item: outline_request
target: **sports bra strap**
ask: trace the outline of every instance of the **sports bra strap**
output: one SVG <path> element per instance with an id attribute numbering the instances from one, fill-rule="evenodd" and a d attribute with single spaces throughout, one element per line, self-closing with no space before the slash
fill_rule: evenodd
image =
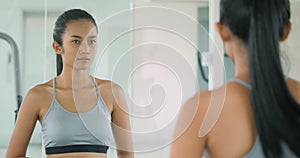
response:
<path id="1" fill-rule="evenodd" d="M 53 78 L 53 98 L 56 98 L 56 81 L 55 83 L 56 78 Z"/>
<path id="2" fill-rule="evenodd" d="M 96 81 L 95 77 L 92 77 L 94 83 L 96 87 L 99 98 L 101 95 L 100 90 L 97 82 Z"/>
<path id="3" fill-rule="evenodd" d="M 231 81 L 236 82 L 249 89 L 250 91 L 252 89 L 251 85 L 248 83 L 240 79 L 236 78 L 235 78 Z"/>

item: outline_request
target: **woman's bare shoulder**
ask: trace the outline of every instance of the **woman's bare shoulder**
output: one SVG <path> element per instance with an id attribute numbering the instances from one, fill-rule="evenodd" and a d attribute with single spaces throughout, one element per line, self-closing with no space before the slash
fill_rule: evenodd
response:
<path id="1" fill-rule="evenodd" d="M 101 89 L 102 91 L 102 89 L 112 91 L 119 91 L 121 90 L 122 92 L 122 89 L 120 85 L 110 80 L 101 79 L 99 78 L 95 78 L 98 85 Z"/>
<path id="2" fill-rule="evenodd" d="M 290 92 L 294 98 L 299 104 L 300 102 L 300 81 L 297 80 L 292 78 L 288 78 L 287 83 L 288 88 Z"/>
<path id="3" fill-rule="evenodd" d="M 197 125 L 201 119 L 202 120 L 208 107 L 209 107 L 211 98 L 211 95 L 213 91 L 205 90 L 206 91 L 201 91 L 197 92 L 190 98 L 186 101 L 181 112 L 186 113 L 186 117 L 192 117 L 189 115 L 194 114 L 193 117 L 193 118 L 199 121 L 195 121 L 198 122 Z"/>
<path id="4" fill-rule="evenodd" d="M 52 81 L 47 81 L 47 82 L 35 85 L 35 86 L 28 90 L 28 91 L 25 96 L 24 101 L 25 103 L 25 101 L 35 105 L 39 105 L 47 100 L 52 97 L 52 92 L 53 90 L 52 85 Z"/>
<path id="5" fill-rule="evenodd" d="M 294 86 L 298 86 L 299 88 L 300 85 L 300 81 L 293 78 L 290 78 L 290 76 L 287 80 L 288 85 Z"/>
<path id="6" fill-rule="evenodd" d="M 44 93 L 49 93 L 50 88 L 52 91 L 52 81 L 47 81 L 47 82 L 35 85 L 35 86 L 30 89 L 27 93 L 27 95 L 32 95 L 36 96 L 34 95 L 40 96 L 46 94 Z"/>

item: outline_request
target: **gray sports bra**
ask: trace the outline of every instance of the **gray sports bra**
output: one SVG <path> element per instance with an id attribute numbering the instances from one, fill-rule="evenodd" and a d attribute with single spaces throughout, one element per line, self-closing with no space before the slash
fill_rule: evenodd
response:
<path id="1" fill-rule="evenodd" d="M 263 151 L 259 137 L 258 135 L 257 137 L 254 145 L 248 154 L 243 157 L 245 158 L 264 158 L 264 154 Z M 288 148 L 286 144 L 282 144 L 282 150 L 283 148 L 282 157 L 285 158 L 297 158 L 295 154 Z M 231 81 L 238 83 L 242 85 L 250 90 L 252 89 L 250 84 L 244 81 L 237 78 L 235 78 Z"/>
<path id="2" fill-rule="evenodd" d="M 56 98 L 55 77 L 53 80 L 53 99 L 50 107 L 46 114 L 42 123 L 42 134 L 46 151 L 46 154 L 55 154 L 75 152 L 89 152 L 106 153 L 108 149 L 108 145 L 112 145 L 114 142 L 111 126 L 111 117 L 110 113 L 101 96 L 99 87 L 96 82 L 94 77 L 92 77 L 97 90 L 98 101 L 96 105 L 93 109 L 88 112 L 82 113 L 74 113 L 70 112 L 63 108 Z"/>

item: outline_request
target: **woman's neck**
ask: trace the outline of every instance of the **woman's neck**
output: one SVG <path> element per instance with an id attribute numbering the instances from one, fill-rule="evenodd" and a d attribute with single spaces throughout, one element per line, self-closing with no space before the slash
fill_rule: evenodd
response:
<path id="1" fill-rule="evenodd" d="M 234 55 L 233 58 L 235 66 L 235 78 L 238 78 L 250 84 L 251 84 L 251 80 L 249 68 L 248 53 L 247 47 L 243 45 L 236 45 L 231 48 L 233 48 L 232 50 Z"/>
<path id="2" fill-rule="evenodd" d="M 89 87 L 94 84 L 91 84 L 92 81 L 93 83 L 92 79 L 87 70 L 77 70 L 65 71 L 63 70 L 61 74 L 57 78 L 57 82 L 59 82 L 60 87 L 65 88 L 66 88 L 75 89 L 73 90 Z"/>

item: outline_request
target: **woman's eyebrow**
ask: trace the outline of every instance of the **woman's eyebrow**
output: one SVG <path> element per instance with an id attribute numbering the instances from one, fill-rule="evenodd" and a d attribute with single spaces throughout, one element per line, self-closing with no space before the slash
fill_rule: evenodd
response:
<path id="1" fill-rule="evenodd" d="M 82 37 L 77 35 L 72 35 L 71 37 L 82 39 Z"/>
<path id="2" fill-rule="evenodd" d="M 83 37 L 77 35 L 73 35 L 70 37 L 82 39 Z M 96 38 L 98 36 L 89 36 L 88 38 L 90 39 L 91 38 Z"/>
<path id="3" fill-rule="evenodd" d="M 88 38 L 90 39 L 91 38 L 97 38 L 97 36 L 89 36 Z"/>

